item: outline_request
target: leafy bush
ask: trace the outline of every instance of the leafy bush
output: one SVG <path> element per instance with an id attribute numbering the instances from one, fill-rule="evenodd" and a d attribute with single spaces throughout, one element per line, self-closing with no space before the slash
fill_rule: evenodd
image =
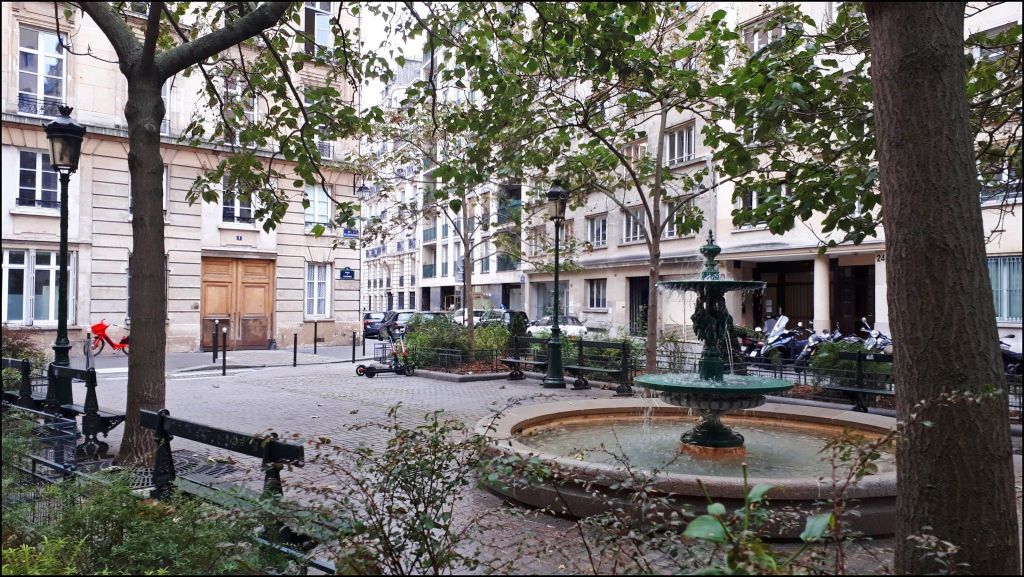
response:
<path id="1" fill-rule="evenodd" d="M 421 348 L 444 349 L 456 349 L 462 351 L 468 351 L 468 340 L 466 328 L 454 323 L 445 318 L 438 317 L 415 325 L 411 325 L 412 331 L 406 334 L 406 343 L 412 348 L 413 344 Z"/>
<path id="2" fill-rule="evenodd" d="M 3 573 L 42 574 L 150 574 L 157 570 L 171 574 L 251 574 L 273 565 L 281 571 L 286 565 L 286 559 L 278 553 L 253 544 L 260 522 L 256 515 L 237 510 L 218 509 L 201 501 L 181 497 L 165 502 L 142 499 L 121 478 L 110 484 L 73 478 L 47 489 L 42 498 L 64 504 L 60 518 L 51 525 L 30 527 L 22 534 L 37 534 L 41 540 L 21 547 L 3 550 Z"/>
<path id="3" fill-rule="evenodd" d="M 839 353 L 844 352 L 861 352 L 866 353 L 871 352 L 861 343 L 850 343 L 846 342 L 830 343 L 825 342 L 820 344 L 811 359 L 810 365 L 813 369 L 843 371 L 852 372 L 856 370 L 856 361 L 848 360 L 840 360 Z M 892 363 L 866 362 L 862 364 L 863 373 L 890 374 L 894 371 Z"/>
<path id="4" fill-rule="evenodd" d="M 3 357 L 22 360 L 27 358 L 31 363 L 33 372 L 43 371 L 49 361 L 49 353 L 46 348 L 33 339 L 33 331 L 29 329 L 5 326 L 0 333 L 0 347 Z M 12 369 L 4 369 L 2 374 L 3 390 L 17 389 L 21 378 L 19 371 Z"/>
<path id="5" fill-rule="evenodd" d="M 474 349 L 479 350 L 490 350 L 503 351 L 506 349 L 510 335 L 510 331 L 500 324 L 492 324 L 475 329 Z"/>

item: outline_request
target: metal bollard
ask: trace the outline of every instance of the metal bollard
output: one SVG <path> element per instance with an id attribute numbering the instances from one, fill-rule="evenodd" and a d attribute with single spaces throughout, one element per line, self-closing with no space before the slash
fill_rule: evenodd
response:
<path id="1" fill-rule="evenodd" d="M 356 333 L 354 330 L 352 333 L 352 363 L 354 364 L 356 360 Z"/>
<path id="2" fill-rule="evenodd" d="M 362 355 L 365 359 L 366 355 L 366 347 L 365 332 L 364 333 L 362 339 Z M 365 331 L 365 327 L 364 330 Z"/>
<path id="3" fill-rule="evenodd" d="M 293 367 L 297 367 L 297 333 L 293 333 Z"/>
<path id="4" fill-rule="evenodd" d="M 215 323 L 212 342 L 213 342 L 212 362 L 216 363 L 218 356 L 219 323 L 219 319 L 214 321 Z"/>
<path id="5" fill-rule="evenodd" d="M 318 329 L 318 321 L 314 321 L 314 341 L 313 354 L 316 355 L 317 353 Z"/>
<path id="6" fill-rule="evenodd" d="M 226 376 L 226 368 L 227 346 L 227 327 L 222 329 L 223 340 L 222 363 L 222 376 Z"/>
<path id="7" fill-rule="evenodd" d="M 92 337 L 91 333 L 86 333 L 86 337 L 83 349 L 85 358 L 85 366 L 86 370 L 92 368 L 92 358 L 91 347 Z"/>

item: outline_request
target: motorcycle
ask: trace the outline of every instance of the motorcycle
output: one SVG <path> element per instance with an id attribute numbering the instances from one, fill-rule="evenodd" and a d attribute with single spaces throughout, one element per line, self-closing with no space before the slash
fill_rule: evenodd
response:
<path id="1" fill-rule="evenodd" d="M 893 340 L 888 336 L 873 328 L 868 323 L 866 317 L 862 317 L 862 323 L 864 328 L 860 331 L 866 333 L 870 336 L 864 340 L 864 345 L 869 351 L 874 352 L 888 354 L 892 354 L 893 350 Z"/>
<path id="2" fill-rule="evenodd" d="M 809 364 L 811 358 L 817 350 L 820 344 L 825 343 L 835 343 L 843 341 L 844 337 L 841 332 L 837 322 L 835 330 L 830 333 L 827 329 L 822 329 L 821 334 L 815 333 L 810 336 L 805 347 L 800 352 L 795 361 L 795 370 L 799 373 L 803 371 Z"/>
<path id="3" fill-rule="evenodd" d="M 1021 363 L 1022 353 L 1011 351 L 1009 343 L 999 340 L 1004 367 L 1004 372 L 1008 375 L 1016 375 L 1018 376 L 1022 374 L 1022 368 Z M 1005 338 L 1015 338 L 1014 333 Z"/>
<path id="4" fill-rule="evenodd" d="M 778 318 L 766 340 L 765 344 L 760 351 L 760 358 L 765 359 L 770 359 L 770 364 L 775 364 L 780 361 L 785 362 L 793 361 L 806 346 L 809 339 L 799 337 L 806 335 L 802 322 L 798 323 L 798 328 L 794 330 L 787 330 L 788 317 L 783 315 Z"/>

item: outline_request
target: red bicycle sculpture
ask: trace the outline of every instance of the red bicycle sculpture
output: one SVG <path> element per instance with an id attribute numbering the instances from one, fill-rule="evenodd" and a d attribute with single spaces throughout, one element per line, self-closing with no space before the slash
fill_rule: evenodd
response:
<path id="1" fill-rule="evenodd" d="M 127 356 L 129 353 L 129 336 L 122 337 L 120 341 L 116 343 L 107 335 L 106 331 L 111 325 L 106 324 L 104 319 L 90 327 L 94 336 L 91 347 L 93 356 L 99 355 L 104 349 L 105 345 L 109 343 L 114 354 L 120 351 Z"/>

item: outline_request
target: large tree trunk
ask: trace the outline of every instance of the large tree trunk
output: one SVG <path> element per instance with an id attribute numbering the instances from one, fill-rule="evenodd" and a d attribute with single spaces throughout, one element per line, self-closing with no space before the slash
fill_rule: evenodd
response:
<path id="1" fill-rule="evenodd" d="M 160 410 L 165 403 L 165 355 L 167 306 L 162 189 L 163 163 L 160 151 L 160 125 L 166 111 L 160 93 L 162 80 L 155 73 L 146 75 L 140 73 L 129 78 L 129 98 L 125 110 L 129 131 L 129 146 L 128 161 L 131 178 L 131 197 L 133 220 L 133 245 L 131 257 L 131 300 L 130 305 L 131 335 L 125 432 L 117 458 L 118 463 L 148 466 L 154 454 L 155 444 L 151 432 L 139 425 L 139 409 Z"/>
<path id="2" fill-rule="evenodd" d="M 650 240 L 649 250 L 650 258 L 647 319 L 645 354 L 646 353 L 645 365 L 647 373 L 659 373 L 657 366 L 658 330 L 659 326 L 659 307 L 657 282 L 660 278 L 660 237 L 655 233 Z M 655 210 L 655 223 L 660 217 L 660 212 Z"/>
<path id="3" fill-rule="evenodd" d="M 897 347 L 898 418 L 909 420 L 916 402 L 937 400 L 941 393 L 955 391 L 979 393 L 1004 383 L 988 272 L 965 85 L 964 3 L 866 3 L 872 54 L 872 80 L 877 127 L 881 190 L 886 224 L 888 301 L 894 339 Z M 897 448 L 898 483 L 896 572 L 922 574 L 939 569 L 906 539 L 926 531 L 961 548 L 954 561 L 968 563 L 972 574 L 1021 574 L 1007 399 L 1003 396 L 975 404 L 931 405 L 908 427 Z"/>

